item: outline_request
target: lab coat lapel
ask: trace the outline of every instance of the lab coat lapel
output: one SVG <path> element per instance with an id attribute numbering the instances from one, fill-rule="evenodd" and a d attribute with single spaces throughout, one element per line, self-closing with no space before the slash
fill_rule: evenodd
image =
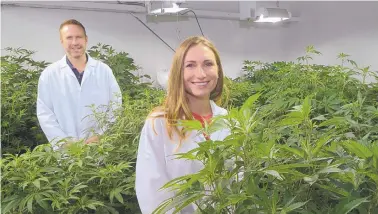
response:
<path id="1" fill-rule="evenodd" d="M 93 73 L 95 69 L 96 65 L 96 60 L 95 60 L 87 54 L 88 58 L 88 61 L 86 65 L 84 73 L 82 83 L 81 82 L 82 86 L 86 81 Z"/>
<path id="2" fill-rule="evenodd" d="M 66 59 L 66 55 L 59 61 L 60 69 L 61 71 L 65 73 L 63 74 L 70 75 L 74 78 L 76 79 L 76 77 L 72 70 L 67 63 Z"/>
<path id="3" fill-rule="evenodd" d="M 230 133 L 228 129 L 222 129 L 217 131 L 212 134 L 211 134 L 210 138 L 215 141 L 220 140 L 222 140 Z M 227 114 L 227 111 L 217 106 L 215 102 L 211 100 L 210 102 L 213 114 L 214 117 Z"/>

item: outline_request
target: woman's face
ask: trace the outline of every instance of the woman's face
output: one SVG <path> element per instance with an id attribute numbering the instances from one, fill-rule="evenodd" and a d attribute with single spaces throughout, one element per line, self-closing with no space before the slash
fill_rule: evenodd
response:
<path id="1" fill-rule="evenodd" d="M 189 98 L 204 99 L 210 99 L 210 94 L 215 88 L 217 84 L 218 76 L 218 68 L 215 56 L 212 50 L 206 46 L 200 44 L 195 46 L 194 46 L 189 49 L 184 60 L 184 66 L 183 70 L 184 74 L 184 84 L 185 90 L 189 97 Z"/>

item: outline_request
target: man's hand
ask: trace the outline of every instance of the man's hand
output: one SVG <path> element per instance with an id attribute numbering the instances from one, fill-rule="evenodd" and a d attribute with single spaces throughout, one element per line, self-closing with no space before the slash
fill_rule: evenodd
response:
<path id="1" fill-rule="evenodd" d="M 75 141 L 72 139 L 66 138 L 68 139 L 64 139 L 63 141 L 58 142 L 59 147 L 66 149 L 67 148 L 72 145 Z"/>
<path id="2" fill-rule="evenodd" d="M 68 141 L 62 145 L 63 148 L 67 148 L 74 142 L 70 141 Z"/>
<path id="3" fill-rule="evenodd" d="M 93 136 L 89 138 L 85 141 L 85 144 L 87 144 L 99 142 L 99 137 L 97 136 Z"/>

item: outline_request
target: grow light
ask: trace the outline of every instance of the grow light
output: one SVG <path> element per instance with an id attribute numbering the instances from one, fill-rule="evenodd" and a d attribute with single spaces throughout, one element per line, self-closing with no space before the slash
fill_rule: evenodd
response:
<path id="1" fill-rule="evenodd" d="M 265 22 L 274 23 L 290 19 L 292 14 L 285 9 L 277 8 L 260 8 L 258 12 L 256 14 L 257 20 L 256 18 L 255 22 Z"/>
<path id="2" fill-rule="evenodd" d="M 154 15 L 161 14 L 165 14 L 176 13 L 189 9 L 187 8 L 180 8 L 178 4 L 176 3 L 172 3 L 172 7 L 165 7 L 159 8 L 155 10 L 151 11 L 151 14 L 156 14 Z"/>

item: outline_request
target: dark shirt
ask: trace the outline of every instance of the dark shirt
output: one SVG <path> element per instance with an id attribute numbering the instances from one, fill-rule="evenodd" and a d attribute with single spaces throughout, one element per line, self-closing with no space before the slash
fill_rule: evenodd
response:
<path id="1" fill-rule="evenodd" d="M 72 64 L 69 60 L 67 56 L 66 58 L 66 61 L 69 66 L 72 70 L 77 78 L 77 81 L 78 79 L 80 86 L 81 84 L 81 83 L 84 73 L 84 71 L 80 73 Z M 86 62 L 88 62 L 88 56 L 86 53 Z"/>

